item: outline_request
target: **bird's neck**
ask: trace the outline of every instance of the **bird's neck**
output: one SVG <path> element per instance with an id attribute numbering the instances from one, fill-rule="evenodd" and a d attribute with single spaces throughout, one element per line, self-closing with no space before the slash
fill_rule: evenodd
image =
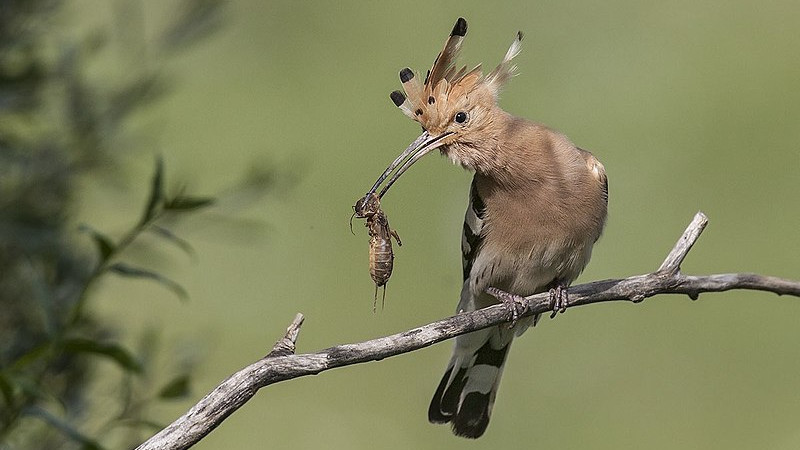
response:
<path id="1" fill-rule="evenodd" d="M 489 138 L 484 142 L 486 151 L 481 152 L 482 158 L 478 159 L 474 167 L 476 174 L 501 188 L 516 190 L 524 186 L 532 189 L 536 185 L 549 184 L 555 176 L 560 164 L 552 143 L 553 131 L 539 124 L 522 119 L 503 112 L 493 126 Z"/>

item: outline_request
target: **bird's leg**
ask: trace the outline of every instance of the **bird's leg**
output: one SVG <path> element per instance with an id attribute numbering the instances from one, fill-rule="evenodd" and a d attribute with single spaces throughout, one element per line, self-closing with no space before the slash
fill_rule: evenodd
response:
<path id="1" fill-rule="evenodd" d="M 488 287 L 486 292 L 495 297 L 510 310 L 511 316 L 511 322 L 509 328 L 513 328 L 520 316 L 525 314 L 528 310 L 530 305 L 528 299 L 514 294 L 509 293 L 493 287 Z"/>
<path id="2" fill-rule="evenodd" d="M 550 285 L 549 293 L 553 311 L 552 312 L 550 318 L 554 318 L 559 313 L 563 313 L 566 311 L 568 303 L 568 294 L 567 287 L 560 279 L 555 279 Z"/>

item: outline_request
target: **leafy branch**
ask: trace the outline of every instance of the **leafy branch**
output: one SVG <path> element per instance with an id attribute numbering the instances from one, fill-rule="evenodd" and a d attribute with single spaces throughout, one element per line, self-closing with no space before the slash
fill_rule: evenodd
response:
<path id="1" fill-rule="evenodd" d="M 147 203 L 137 223 L 116 242 L 103 233 L 86 225 L 81 226 L 81 230 L 89 234 L 93 240 L 97 249 L 99 260 L 78 300 L 73 306 L 69 316 L 69 323 L 75 323 L 80 317 L 86 301 L 88 291 L 101 276 L 108 272 L 127 277 L 147 279 L 161 283 L 182 299 L 189 297 L 184 288 L 174 281 L 154 271 L 127 263 L 118 261 L 118 257 L 145 232 L 152 232 L 157 236 L 165 239 L 191 255 L 194 251 L 189 243 L 176 235 L 170 230 L 157 224 L 160 219 L 169 213 L 183 213 L 196 211 L 214 204 L 214 198 L 189 196 L 180 193 L 172 197 L 167 197 L 164 187 L 163 161 L 158 157 L 152 179 Z"/>
<path id="2" fill-rule="evenodd" d="M 188 195 L 181 193 L 171 197 L 166 195 L 164 185 L 164 169 L 162 160 L 158 157 L 150 186 L 147 203 L 135 225 L 116 242 L 105 234 L 87 225 L 82 225 L 79 230 L 89 234 L 95 244 L 98 260 L 82 287 L 80 294 L 70 308 L 65 320 L 55 326 L 50 338 L 19 355 L 0 370 L 0 395 L 15 417 L 22 415 L 37 417 L 71 439 L 80 443 L 86 448 L 101 448 L 95 440 L 82 434 L 62 419 L 37 405 L 30 405 L 26 398 L 48 399 L 49 395 L 41 386 L 41 378 L 29 379 L 15 375 L 24 373 L 25 369 L 46 363 L 64 354 L 75 355 L 89 355 L 108 359 L 116 364 L 126 373 L 141 374 L 144 369 L 142 363 L 133 352 L 121 344 L 91 335 L 86 335 L 84 325 L 87 318 L 84 311 L 89 297 L 90 288 L 106 274 L 111 273 L 126 277 L 152 280 L 164 285 L 182 299 L 187 298 L 187 293 L 181 285 L 153 270 L 137 266 L 120 260 L 126 250 L 145 233 L 150 232 L 176 245 L 191 255 L 193 250 L 190 244 L 158 223 L 169 214 L 182 214 L 198 211 L 213 204 L 215 199 Z M 187 373 L 182 373 L 160 388 L 158 397 L 162 399 L 176 398 L 187 393 L 189 380 Z M 9 419 L 9 425 L 15 422 Z"/>

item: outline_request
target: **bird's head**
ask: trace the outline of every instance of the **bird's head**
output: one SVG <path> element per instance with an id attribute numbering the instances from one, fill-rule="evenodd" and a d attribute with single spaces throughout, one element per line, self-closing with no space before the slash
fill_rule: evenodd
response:
<path id="1" fill-rule="evenodd" d="M 406 170 L 424 155 L 437 148 L 455 162 L 474 171 L 486 156 L 486 149 L 493 149 L 492 140 L 497 138 L 498 122 L 505 115 L 497 105 L 497 98 L 502 87 L 515 73 L 516 68 L 511 61 L 520 52 L 522 35 L 520 31 L 499 65 L 485 76 L 480 65 L 468 71 L 466 66 L 457 69 L 455 62 L 467 31 L 466 19 L 459 18 L 439 55 L 423 80 L 408 67 L 400 71 L 400 78 L 404 92 L 394 91 L 390 96 L 395 105 L 408 117 L 418 122 L 424 131 L 384 172 L 369 192 L 373 193 L 392 172 L 397 169 L 379 195 L 380 198 Z"/>

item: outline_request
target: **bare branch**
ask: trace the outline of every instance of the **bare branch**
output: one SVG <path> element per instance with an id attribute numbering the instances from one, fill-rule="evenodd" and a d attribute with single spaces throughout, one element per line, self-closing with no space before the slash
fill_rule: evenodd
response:
<path id="1" fill-rule="evenodd" d="M 284 337 L 275 344 L 273 348 L 267 356 L 268 357 L 286 356 L 289 355 L 294 354 L 296 341 L 298 337 L 300 329 L 304 320 L 303 314 L 297 313 L 294 320 L 289 326 Z"/>
<path id="2" fill-rule="evenodd" d="M 233 374 L 176 421 L 139 446 L 139 450 L 188 448 L 208 434 L 226 418 L 254 396 L 260 388 L 277 382 L 319 373 L 329 369 L 382 359 L 420 349 L 460 335 L 507 322 L 512 318 L 509 306 L 499 304 L 479 310 L 460 314 L 404 332 L 359 343 L 339 345 L 311 354 L 294 355 L 294 347 L 303 317 L 299 313 L 287 330 L 286 336 L 278 342 L 268 356 Z M 659 294 L 684 294 L 695 300 L 703 292 L 720 292 L 735 289 L 757 290 L 800 297 L 800 282 L 748 273 L 719 274 L 703 276 L 688 276 L 680 273 L 679 266 L 708 223 L 704 214 L 698 213 L 657 272 L 627 278 L 598 281 L 570 287 L 568 307 L 618 300 L 637 302 Z M 549 292 L 526 297 L 529 307 L 523 316 L 548 312 L 551 308 Z"/>
<path id="3" fill-rule="evenodd" d="M 658 270 L 665 271 L 677 272 L 686 256 L 707 225 L 708 220 L 704 213 L 698 211 L 687 228 Z"/>

